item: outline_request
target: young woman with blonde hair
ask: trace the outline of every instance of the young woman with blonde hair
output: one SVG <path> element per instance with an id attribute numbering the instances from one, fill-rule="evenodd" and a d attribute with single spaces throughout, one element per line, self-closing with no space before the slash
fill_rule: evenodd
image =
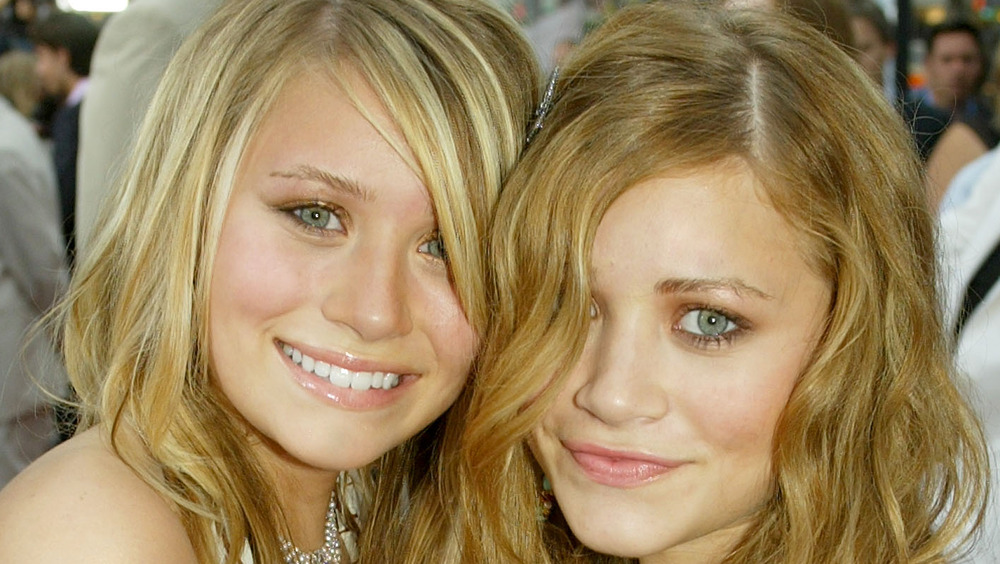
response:
<path id="1" fill-rule="evenodd" d="M 0 562 L 349 562 L 378 542 L 382 531 L 368 528 L 356 543 L 378 475 L 376 518 L 390 520 L 403 513 L 409 478 L 421 475 L 420 446 L 410 439 L 444 412 L 465 384 L 488 315 L 482 279 L 485 229 L 502 182 L 521 150 L 538 92 L 534 55 L 513 20 L 484 0 L 231 0 L 182 47 L 167 71 L 140 132 L 130 166 L 104 209 L 91 249 L 81 262 L 61 314 L 66 362 L 82 408 L 81 432 L 25 470 L 0 496 Z M 382 459 L 379 470 L 346 473 Z"/>
<path id="2" fill-rule="evenodd" d="M 502 195 L 491 234 L 495 314 L 475 381 L 449 414 L 450 433 L 440 468 L 439 489 L 461 500 L 456 508 L 417 498 L 410 546 L 437 537 L 437 553 L 412 552 L 411 561 L 434 562 L 447 551 L 462 553 L 462 562 L 602 562 L 762 564 L 931 563 L 955 558 L 981 521 L 989 475 L 982 433 L 953 370 L 938 308 L 932 220 L 910 138 L 891 107 L 847 55 L 820 33 L 777 13 L 666 1 L 626 8 L 585 39 L 569 58 L 552 87 L 551 106 Z"/>

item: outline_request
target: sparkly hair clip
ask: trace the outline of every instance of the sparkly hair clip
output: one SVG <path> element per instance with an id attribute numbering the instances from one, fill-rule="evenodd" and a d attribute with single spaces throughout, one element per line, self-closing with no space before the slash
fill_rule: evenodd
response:
<path id="1" fill-rule="evenodd" d="M 559 73 L 559 68 L 555 67 L 550 75 L 547 86 L 540 104 L 534 113 L 534 120 L 531 128 L 526 138 L 526 145 L 531 143 L 532 140 L 543 127 L 544 121 L 553 103 L 554 93 L 556 83 Z"/>

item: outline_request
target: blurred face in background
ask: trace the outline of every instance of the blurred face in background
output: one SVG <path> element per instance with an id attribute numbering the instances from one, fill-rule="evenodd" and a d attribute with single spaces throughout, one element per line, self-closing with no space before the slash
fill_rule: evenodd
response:
<path id="1" fill-rule="evenodd" d="M 855 58 L 866 73 L 879 85 L 883 85 L 883 67 L 886 61 L 895 55 L 895 49 L 892 43 L 884 41 L 876 27 L 867 19 L 855 16 L 851 18 L 851 24 L 854 42 L 857 53 Z"/>
<path id="2" fill-rule="evenodd" d="M 34 52 L 36 56 L 35 70 L 43 91 L 48 95 L 61 99 L 69 94 L 72 83 L 70 79 L 71 73 L 69 61 L 69 54 L 66 49 L 56 48 L 39 43 L 35 48 Z"/>
<path id="3" fill-rule="evenodd" d="M 37 11 L 33 0 L 14 0 L 14 9 L 15 15 L 20 21 L 28 23 L 34 21 Z"/>
<path id="4" fill-rule="evenodd" d="M 983 71 L 981 53 L 975 38 L 970 33 L 963 31 L 955 31 L 940 34 L 935 38 L 925 59 L 925 68 L 928 84 L 932 92 L 935 104 L 947 108 L 962 104 L 975 92 Z"/>

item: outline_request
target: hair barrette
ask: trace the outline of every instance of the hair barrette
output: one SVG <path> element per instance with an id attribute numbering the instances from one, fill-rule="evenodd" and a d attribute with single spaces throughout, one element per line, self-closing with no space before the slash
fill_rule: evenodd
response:
<path id="1" fill-rule="evenodd" d="M 544 120 L 552 106 L 556 82 L 559 74 L 559 67 L 555 67 L 551 73 L 541 102 L 534 112 L 534 120 L 531 128 L 526 138 L 526 145 L 531 143 L 532 140 L 543 127 Z"/>

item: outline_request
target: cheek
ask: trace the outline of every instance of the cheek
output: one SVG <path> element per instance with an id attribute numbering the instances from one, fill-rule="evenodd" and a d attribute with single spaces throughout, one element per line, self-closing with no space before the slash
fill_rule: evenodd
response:
<path id="1" fill-rule="evenodd" d="M 729 384 L 715 386 L 705 391 L 698 406 L 696 420 L 701 431 L 711 444 L 721 452 L 746 460 L 771 460 L 774 431 L 800 372 L 800 362 L 770 363 L 763 355 L 755 366 L 748 366 L 744 363 L 743 370 L 733 372 L 726 378 Z"/>
<path id="2" fill-rule="evenodd" d="M 467 319 L 455 294 L 450 286 L 444 285 L 428 290 L 422 299 L 426 305 L 424 309 L 424 320 L 425 331 L 437 357 L 439 365 L 446 377 L 460 383 L 464 383 L 469 373 L 473 361 L 479 349 L 480 341 L 476 332 Z"/>
<path id="3" fill-rule="evenodd" d="M 308 287 L 302 283 L 303 274 L 293 267 L 295 263 L 287 249 L 282 249 L 277 243 L 280 239 L 262 234 L 262 228 L 254 229 L 242 226 L 253 222 L 226 223 L 222 232 L 213 270 L 210 314 L 212 318 L 246 317 L 252 319 L 262 319 L 274 314 L 290 310 L 308 294 Z"/>

